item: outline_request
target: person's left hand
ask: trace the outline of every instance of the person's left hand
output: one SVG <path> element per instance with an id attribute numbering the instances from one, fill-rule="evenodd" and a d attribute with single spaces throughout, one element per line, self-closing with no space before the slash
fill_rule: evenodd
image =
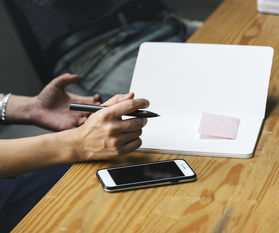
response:
<path id="1" fill-rule="evenodd" d="M 101 105 L 101 97 L 99 94 L 89 97 L 81 96 L 74 94 L 66 92 L 65 89 L 66 86 L 75 82 L 80 78 L 76 75 L 70 74 L 64 74 L 52 80 L 38 95 L 34 97 L 34 105 L 32 109 L 33 113 L 32 114 L 33 123 L 39 126 L 53 130 L 63 130 L 68 129 L 79 126 L 84 123 L 87 118 L 90 114 L 89 112 L 70 111 L 69 106 L 70 103 L 77 103 L 97 105 Z"/>

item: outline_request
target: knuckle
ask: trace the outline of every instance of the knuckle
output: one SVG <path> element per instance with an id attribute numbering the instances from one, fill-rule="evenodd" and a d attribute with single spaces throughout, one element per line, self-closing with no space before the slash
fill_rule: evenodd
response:
<path id="1" fill-rule="evenodd" d="M 120 147 L 116 147 L 115 150 L 115 156 L 118 156 L 122 154 L 123 152 L 122 153 L 122 148 Z"/>
<path id="2" fill-rule="evenodd" d="M 112 147 L 117 149 L 117 148 L 119 144 L 119 140 L 116 138 L 112 138 L 111 141 L 111 143 L 110 143 Z"/>
<path id="3" fill-rule="evenodd" d="M 143 119 L 135 119 L 135 122 L 132 124 L 137 128 L 143 128 L 145 124 L 145 120 Z"/>
<path id="4" fill-rule="evenodd" d="M 105 129 L 106 127 L 106 131 L 108 135 L 110 135 L 114 134 L 117 129 L 115 125 L 111 122 L 109 123 L 107 123 Z"/>
<path id="5" fill-rule="evenodd" d="M 126 103 L 126 107 L 129 109 L 133 109 L 135 107 L 134 102 L 133 100 L 127 100 Z"/>
<path id="6" fill-rule="evenodd" d="M 138 136 L 141 136 L 143 132 L 143 130 L 141 128 L 138 132 Z"/>
<path id="7" fill-rule="evenodd" d="M 100 111 L 100 118 L 101 118 L 103 122 L 107 121 L 112 118 L 113 112 L 112 111 L 108 111 L 106 108 L 106 111 Z"/>
<path id="8" fill-rule="evenodd" d="M 92 116 L 94 117 L 95 121 L 102 123 L 106 121 L 106 115 L 104 114 L 100 111 L 99 112 L 93 113 Z"/>
<path id="9" fill-rule="evenodd" d="M 142 129 L 144 127 L 146 123 L 146 119 L 144 117 L 142 120 L 141 118 L 140 125 Z"/>
<path id="10" fill-rule="evenodd" d="M 143 139 L 139 138 L 135 141 L 137 141 L 137 148 L 139 148 L 142 144 L 142 140 Z"/>

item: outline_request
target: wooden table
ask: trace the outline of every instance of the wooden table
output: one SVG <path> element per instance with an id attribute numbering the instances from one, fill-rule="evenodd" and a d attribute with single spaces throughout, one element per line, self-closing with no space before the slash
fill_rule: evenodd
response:
<path id="1" fill-rule="evenodd" d="M 279 43 L 279 16 L 258 14 L 256 10 L 256 0 L 226 0 L 206 22 L 203 27 L 190 38 L 189 42 L 204 43 L 243 44 L 272 46 L 275 50 L 275 54 L 268 99 L 266 118 L 253 159 L 236 159 L 170 155 L 133 153 L 113 162 L 82 163 L 74 166 L 67 173 L 16 227 L 13 232 L 94 232 L 98 233 L 105 232 L 148 232 L 153 233 L 164 232 L 168 233 L 213 232 L 226 212 L 227 222 L 223 227 L 223 232 L 248 233 L 274 233 L 279 232 L 279 108 L 279 59 L 278 55 Z M 95 175 L 97 169 L 111 166 L 169 159 L 182 158 L 186 159 L 198 174 L 198 181 L 192 183 L 111 194 L 103 191 Z"/>

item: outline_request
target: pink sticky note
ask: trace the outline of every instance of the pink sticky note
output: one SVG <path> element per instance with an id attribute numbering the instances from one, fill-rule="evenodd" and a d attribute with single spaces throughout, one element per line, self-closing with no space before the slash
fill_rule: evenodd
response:
<path id="1" fill-rule="evenodd" d="M 199 132 L 201 135 L 201 139 L 206 139 L 210 138 L 212 139 L 216 138 L 231 139 L 236 139 L 239 125 L 240 121 L 238 118 L 236 118 L 228 116 L 213 114 L 207 113 L 203 113 L 202 115 L 200 124 L 199 128 Z"/>

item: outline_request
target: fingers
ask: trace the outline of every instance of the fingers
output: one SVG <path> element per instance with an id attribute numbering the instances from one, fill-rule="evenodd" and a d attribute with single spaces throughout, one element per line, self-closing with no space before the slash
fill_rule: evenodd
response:
<path id="1" fill-rule="evenodd" d="M 109 100 L 106 104 L 114 104 L 91 115 L 85 123 L 84 125 L 79 128 L 83 133 L 80 135 L 84 135 L 79 143 L 81 145 L 85 144 L 86 150 L 81 151 L 80 155 L 86 158 L 86 160 L 95 159 L 102 159 L 115 158 L 133 151 L 140 147 L 142 143 L 140 137 L 142 133 L 142 128 L 147 124 L 147 119 L 143 118 L 132 118 L 122 121 L 121 116 L 135 111 L 139 109 L 148 107 L 149 103 L 146 99 L 133 99 L 135 93 L 131 93 L 124 95 L 118 95 Z M 79 123 L 83 123 L 82 119 Z"/>
<path id="2" fill-rule="evenodd" d="M 121 155 L 122 153 L 123 155 L 131 152 L 134 151 L 139 148 L 142 144 L 142 140 L 139 138 L 134 139 L 136 140 L 131 141 L 122 147 L 121 151 Z"/>
<path id="3" fill-rule="evenodd" d="M 77 81 L 79 78 L 79 76 L 72 74 L 71 74 L 65 73 L 67 74 L 60 75 L 60 76 L 56 78 L 51 81 L 52 84 L 60 89 L 65 89 L 66 86 L 73 83 L 77 82 Z"/>
<path id="4" fill-rule="evenodd" d="M 141 136 L 142 132 L 142 130 L 140 130 L 136 131 L 127 133 L 122 133 L 124 134 L 119 135 L 116 137 L 112 137 L 111 140 L 111 147 L 119 148 L 121 151 L 121 148 L 132 141 L 136 140 L 137 139 Z"/>
<path id="5" fill-rule="evenodd" d="M 110 147 L 110 152 L 111 152 L 108 158 L 113 158 L 124 155 L 133 151 L 134 151 L 140 147 L 142 143 L 142 140 L 139 138 L 142 133 L 142 130 L 141 130 L 130 133 L 126 133 L 114 138 L 111 138 L 109 143 L 106 144 Z"/>
<path id="6" fill-rule="evenodd" d="M 94 105 L 100 105 L 102 101 L 102 99 L 101 95 L 97 94 L 96 94 L 93 96 L 82 96 L 70 93 L 67 94 L 70 96 L 70 102 L 73 103 L 87 104 Z"/>
<path id="7" fill-rule="evenodd" d="M 110 106 L 121 102 L 126 100 L 133 99 L 134 97 L 134 93 L 132 92 L 125 94 L 118 94 L 114 96 L 110 99 L 106 101 L 103 105 L 104 106 Z"/>
<path id="8" fill-rule="evenodd" d="M 100 105 L 102 101 L 102 99 L 101 95 L 97 94 L 96 93 L 93 97 L 93 104 L 98 105 Z"/>
<path id="9" fill-rule="evenodd" d="M 116 125 L 115 126 L 115 131 L 118 132 L 120 131 L 124 133 L 127 133 L 140 130 L 146 125 L 147 121 L 147 119 L 145 118 L 134 118 L 130 119 L 121 121 Z"/>
<path id="10" fill-rule="evenodd" d="M 115 130 L 108 133 L 110 139 L 107 145 L 112 153 L 111 158 L 126 154 L 131 152 L 137 149 L 141 146 L 142 142 L 140 138 L 140 137 L 142 133 L 142 127 L 146 124 L 147 120 L 145 119 L 133 119 L 129 120 L 122 121 L 122 125 L 118 124 L 119 129 L 115 128 L 113 129 Z"/>
<path id="11" fill-rule="evenodd" d="M 120 118 L 124 115 L 135 111 L 139 109 L 146 108 L 149 106 L 149 102 L 145 99 L 130 99 L 111 106 L 112 107 L 106 108 L 106 111 L 110 112 L 112 117 L 115 118 Z"/>

